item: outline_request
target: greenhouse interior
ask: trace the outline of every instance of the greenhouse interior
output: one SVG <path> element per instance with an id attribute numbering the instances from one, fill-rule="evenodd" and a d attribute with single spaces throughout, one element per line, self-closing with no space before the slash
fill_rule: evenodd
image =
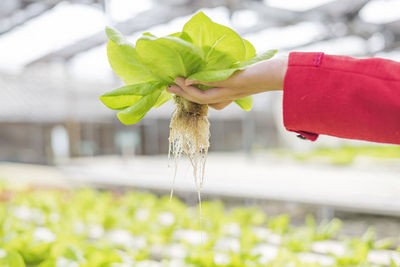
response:
<path id="1" fill-rule="evenodd" d="M 169 49 L 168 45 L 184 45 L 195 50 L 193 38 L 186 33 L 189 23 L 201 17 L 204 25 L 223 25 L 227 35 L 234 31 L 246 49 L 252 46 L 254 60 L 265 60 L 278 50 L 276 57 L 287 56 L 292 52 L 322 52 L 326 54 L 359 58 L 378 58 L 400 62 L 400 0 L 395 0 L 105 0 L 0 0 L 0 267 L 11 267 L 262 267 L 329 267 L 356 266 L 369 267 L 400 266 L 400 144 L 388 144 L 321 135 L 314 142 L 284 128 L 282 107 L 283 93 L 278 91 L 254 94 L 251 111 L 237 101 L 222 110 L 209 109 L 209 147 L 189 153 L 191 148 L 171 139 L 170 132 L 177 110 L 166 88 L 139 96 L 140 101 L 158 93 L 154 108 L 129 126 L 119 122 L 131 104 L 109 109 L 102 96 L 116 97 L 109 91 L 119 87 L 126 89 L 130 86 L 112 57 L 133 49 L 146 62 L 139 50 L 140 40 L 149 46 L 158 40 L 165 40 L 164 52 Z M 161 66 L 164 55 L 149 54 L 149 64 Z M 206 28 L 200 43 L 213 36 L 212 30 Z M 252 62 L 239 65 L 235 72 L 257 64 Z M 217 48 L 221 37 L 210 50 L 220 52 Z M 226 49 L 235 49 L 233 42 Z"/>

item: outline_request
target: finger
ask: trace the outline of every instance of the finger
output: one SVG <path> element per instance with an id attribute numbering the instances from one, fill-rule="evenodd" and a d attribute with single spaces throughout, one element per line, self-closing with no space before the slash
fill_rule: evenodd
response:
<path id="1" fill-rule="evenodd" d="M 231 101 L 224 101 L 226 102 L 222 102 L 213 104 L 209 104 L 210 107 L 215 109 L 217 110 L 221 110 L 225 108 L 227 106 L 233 102 Z"/>
<path id="2" fill-rule="evenodd" d="M 195 98 L 197 103 L 206 104 L 224 102 L 222 101 L 232 100 L 233 98 L 231 90 L 227 88 L 211 88 L 204 91 L 197 88 L 193 86 L 186 86 L 184 83 L 185 79 L 180 77 L 175 80 L 176 84 L 189 95 L 191 95 L 194 100 Z"/>
<path id="3" fill-rule="evenodd" d="M 194 98 L 190 95 L 185 92 L 182 88 L 176 85 L 171 85 L 167 87 L 167 91 L 170 93 L 174 94 L 178 96 L 180 96 L 192 102 L 198 103 L 200 104 L 204 104 L 202 103 L 197 102 L 198 100 Z"/>
<path id="4" fill-rule="evenodd" d="M 243 76 L 244 71 L 243 70 L 239 70 L 234 73 L 229 77 L 227 79 L 218 81 L 210 82 L 199 81 L 191 79 L 186 79 L 185 81 L 185 85 L 187 86 L 195 84 L 200 84 L 213 87 L 231 87 L 231 85 L 236 85 L 241 80 L 240 77 Z"/>
<path id="5" fill-rule="evenodd" d="M 184 83 L 187 87 L 188 86 L 195 84 L 199 84 L 207 86 L 221 87 L 223 82 L 222 81 L 220 82 L 221 81 L 215 82 L 205 82 L 199 81 L 188 79 L 186 79 Z"/>
<path id="6" fill-rule="evenodd" d="M 177 86 L 185 92 L 185 94 L 190 95 L 190 100 L 194 99 L 195 100 L 194 102 L 202 104 L 208 104 L 206 97 L 204 94 L 204 91 L 192 86 L 186 86 L 184 83 L 184 78 L 178 77 L 174 81 Z"/>

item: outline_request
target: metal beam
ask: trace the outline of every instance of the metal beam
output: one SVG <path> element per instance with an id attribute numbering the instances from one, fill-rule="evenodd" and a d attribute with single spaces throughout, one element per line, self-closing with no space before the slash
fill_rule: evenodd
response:
<path id="1" fill-rule="evenodd" d="M 175 18 L 193 13 L 197 7 L 181 6 L 173 6 L 175 7 L 167 6 L 158 6 L 148 11 L 142 12 L 133 18 L 126 21 L 115 24 L 114 26 L 127 36 L 136 32 L 142 31 L 150 27 L 166 23 Z M 80 40 L 72 44 L 58 50 L 52 52 L 29 63 L 28 66 L 39 62 L 51 61 L 55 59 L 62 59 L 67 60 L 78 54 L 100 45 L 107 41 L 104 31 L 101 31 L 97 33 Z"/>
<path id="2" fill-rule="evenodd" d="M 370 0 L 354 0 L 350 1 L 346 0 L 335 0 L 337 1 L 330 2 L 326 4 L 319 6 L 304 12 L 305 16 L 306 17 L 310 16 L 320 18 L 321 15 L 334 19 L 341 18 L 345 17 L 350 20 L 357 16 L 359 12 Z"/>
<path id="3" fill-rule="evenodd" d="M 243 29 L 239 29 L 239 33 L 250 33 L 259 31 L 272 26 L 286 26 L 294 24 L 300 20 L 307 21 L 325 21 L 327 28 L 328 36 L 321 37 L 320 41 L 326 39 L 342 37 L 349 35 L 358 35 L 367 39 L 375 32 L 383 30 L 387 30 L 396 35 L 394 39 L 398 39 L 400 28 L 396 23 L 385 25 L 370 24 L 361 20 L 358 15 L 359 11 L 368 3 L 368 0 L 355 0 L 350 3 L 345 0 L 338 0 L 321 6 L 300 12 L 293 11 L 270 7 L 262 3 L 251 1 L 240 2 L 239 7 L 253 10 L 257 12 L 262 20 L 259 24 L 250 28 Z M 153 26 L 166 23 L 174 18 L 192 13 L 200 6 L 204 7 L 206 6 L 211 7 L 216 4 L 212 1 L 202 0 L 191 4 L 174 6 L 168 5 L 159 5 L 151 10 L 143 12 L 133 18 L 123 22 L 118 23 L 114 26 L 126 35 L 141 31 Z M 38 62 L 42 62 L 51 61 L 57 59 L 68 60 L 78 54 L 100 45 L 106 42 L 106 37 L 103 31 L 101 31 L 60 49 L 59 49 L 32 61 L 28 65 L 34 64 Z M 330 26 L 338 22 L 345 23 L 347 31 L 339 34 L 332 31 Z"/>
<path id="4" fill-rule="evenodd" d="M 0 35 L 9 32 L 15 28 L 41 15 L 54 7 L 56 4 L 55 2 L 51 4 L 37 3 L 33 3 L 26 6 L 25 8 L 19 9 L 15 11 L 9 15 L 5 17 L 0 20 Z"/>
<path id="5" fill-rule="evenodd" d="M 295 11 L 272 7 L 262 3 L 254 2 L 245 2 L 241 4 L 241 8 L 247 8 L 257 12 L 262 21 L 258 24 L 248 29 L 242 29 L 238 32 L 249 34 L 262 30 L 269 27 L 282 27 L 292 25 L 297 23 L 300 21 L 312 21 L 319 22 L 323 21 L 326 23 L 331 24 L 339 22 L 348 23 L 358 18 L 357 16 L 359 11 L 365 6 L 368 0 L 355 0 L 350 3 L 344 3 L 345 0 L 338 0 L 304 11 Z"/>

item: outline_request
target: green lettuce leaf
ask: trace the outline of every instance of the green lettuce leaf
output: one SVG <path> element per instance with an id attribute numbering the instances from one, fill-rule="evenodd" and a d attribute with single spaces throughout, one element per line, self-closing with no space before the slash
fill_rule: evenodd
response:
<path id="1" fill-rule="evenodd" d="M 133 105 L 130 107 L 118 113 L 117 115 L 120 121 L 124 124 L 134 124 L 141 120 L 144 116 L 153 106 L 157 101 L 162 91 L 158 90 L 150 94 L 143 97 Z"/>
<path id="2" fill-rule="evenodd" d="M 268 59 L 272 57 L 276 54 L 277 50 L 269 50 L 264 53 L 261 54 L 242 62 L 237 64 L 236 63 L 234 67 L 228 69 L 218 70 L 207 70 L 199 72 L 196 73 L 190 76 L 189 75 L 189 79 L 197 81 L 208 82 L 213 82 L 218 81 L 225 80 L 230 77 L 233 73 L 239 70 L 242 70 L 251 65 L 260 61 Z"/>
<path id="3" fill-rule="evenodd" d="M 131 45 L 128 41 L 123 34 L 114 28 L 109 26 L 107 26 L 105 30 L 108 39 L 112 41 L 118 45 Z"/>
<path id="4" fill-rule="evenodd" d="M 161 92 L 161 93 L 157 101 L 154 105 L 155 108 L 158 108 L 159 107 L 171 99 L 172 99 L 172 95 L 168 92 L 166 90 L 166 86 Z"/>
<path id="5" fill-rule="evenodd" d="M 167 36 L 173 37 L 176 37 L 181 39 L 190 43 L 194 43 L 193 42 L 191 38 L 187 33 L 183 32 L 178 32 L 174 33 Z"/>
<path id="6" fill-rule="evenodd" d="M 110 65 L 114 72 L 127 84 L 138 83 L 157 80 L 148 69 L 140 61 L 140 59 L 133 45 L 129 43 L 123 35 L 114 29 L 107 27 L 106 31 L 109 41 L 107 47 L 107 53 Z"/>
<path id="7" fill-rule="evenodd" d="M 246 111 L 250 111 L 253 105 L 253 100 L 252 96 L 248 96 L 243 98 L 237 99 L 234 102 L 244 110 Z"/>
<path id="8" fill-rule="evenodd" d="M 239 68 L 244 68 L 251 65 L 261 61 L 269 59 L 273 57 L 277 52 L 277 50 L 269 50 L 265 52 L 257 55 L 246 60 L 242 62 L 236 64 L 236 66 L 241 67 Z"/>
<path id="9" fill-rule="evenodd" d="M 168 37 L 156 38 L 149 36 L 143 36 L 136 42 L 136 49 L 143 63 L 154 73 L 168 83 L 173 83 L 174 79 L 179 76 L 186 77 L 202 68 L 204 64 L 202 51 L 194 45 L 177 37 Z"/>
<path id="10" fill-rule="evenodd" d="M 244 39 L 243 40 L 245 47 L 245 60 L 247 60 L 253 58 L 255 55 L 256 57 L 256 49 L 254 47 L 248 40 Z"/>
<path id="11" fill-rule="evenodd" d="M 100 99 L 108 108 L 118 110 L 131 106 L 138 102 L 142 97 L 150 94 L 157 90 L 161 90 L 163 85 L 159 82 L 149 82 L 145 83 L 133 84 L 124 86 L 106 93 L 101 96 Z"/>
<path id="12" fill-rule="evenodd" d="M 246 56 L 246 50 L 244 41 L 235 31 L 225 26 L 215 23 L 202 12 L 199 12 L 190 19 L 183 27 L 183 32 L 189 36 L 194 44 L 202 49 L 205 53 L 206 69 L 214 69 L 227 68 L 237 62 L 245 60 Z"/>

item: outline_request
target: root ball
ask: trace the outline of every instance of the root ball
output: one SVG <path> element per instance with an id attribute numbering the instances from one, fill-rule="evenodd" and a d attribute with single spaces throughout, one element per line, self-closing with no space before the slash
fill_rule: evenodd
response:
<path id="1" fill-rule="evenodd" d="M 191 102 L 179 96 L 175 96 L 174 100 L 176 107 L 171 120 L 170 125 L 169 150 L 169 154 L 172 154 L 175 161 L 175 170 L 177 167 L 177 162 L 183 153 L 187 156 L 193 168 L 193 174 L 196 186 L 200 189 L 204 180 L 204 169 L 209 146 L 209 138 L 210 134 L 209 129 L 209 122 L 207 118 L 208 110 L 208 105 L 203 105 Z"/>

